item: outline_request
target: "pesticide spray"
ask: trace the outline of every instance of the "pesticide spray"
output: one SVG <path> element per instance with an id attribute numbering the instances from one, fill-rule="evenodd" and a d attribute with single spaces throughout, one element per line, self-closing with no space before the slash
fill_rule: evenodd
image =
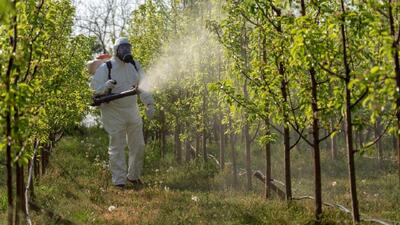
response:
<path id="1" fill-rule="evenodd" d="M 198 28 L 197 31 L 190 35 L 172 42 L 163 47 L 162 52 L 159 57 L 156 58 L 146 71 L 146 77 L 140 82 L 140 90 L 152 92 L 160 91 L 169 86 L 170 82 L 177 81 L 178 83 L 184 79 L 195 79 L 196 64 L 198 66 L 202 62 L 205 64 L 210 64 L 212 59 L 216 55 L 220 48 L 219 44 L 215 41 L 209 32 L 203 28 Z"/>

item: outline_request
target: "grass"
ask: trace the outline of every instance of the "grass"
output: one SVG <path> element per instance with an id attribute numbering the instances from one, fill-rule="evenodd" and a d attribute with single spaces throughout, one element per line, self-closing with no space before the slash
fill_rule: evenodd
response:
<path id="1" fill-rule="evenodd" d="M 105 224 L 109 225 L 154 224 L 260 224 L 314 224 L 313 213 L 313 201 L 295 201 L 290 204 L 277 200 L 265 201 L 262 197 L 262 184 L 253 179 L 254 191 L 244 192 L 245 176 L 240 176 L 241 186 L 235 190 L 230 187 L 231 182 L 229 164 L 225 171 L 219 172 L 217 167 L 211 162 L 206 165 L 196 160 L 181 166 L 174 165 L 171 155 L 162 161 L 157 153 L 156 146 L 149 143 L 146 154 L 144 177 L 146 188 L 137 191 L 129 187 L 123 190 L 117 189 L 112 186 L 107 164 L 107 136 L 101 129 L 87 129 L 83 134 L 66 136 L 58 143 L 51 156 L 50 167 L 45 176 L 41 177 L 35 188 L 36 196 L 35 201 L 43 208 L 51 211 L 77 224 Z M 374 163 L 362 158 L 357 158 L 359 198 L 362 213 L 366 213 L 368 216 L 400 221 L 400 195 L 396 176 L 381 170 L 375 170 Z M 323 201 L 340 203 L 350 208 L 345 160 L 333 161 L 329 159 L 329 155 L 323 153 Z M 311 152 L 299 150 L 293 152 L 293 191 L 295 196 L 312 195 L 313 186 Z M 338 210 L 324 207 L 323 224 L 351 224 L 351 217 Z M 276 145 L 273 157 L 273 174 L 275 178 L 283 180 L 282 154 Z M 61 224 L 41 213 L 32 212 L 34 224 Z M 5 186 L 0 188 L 0 221 L 5 218 L 6 209 Z M 253 160 L 254 169 L 263 169 L 262 153 L 255 150 Z M 211 148 L 210 152 L 216 154 L 216 149 Z"/>

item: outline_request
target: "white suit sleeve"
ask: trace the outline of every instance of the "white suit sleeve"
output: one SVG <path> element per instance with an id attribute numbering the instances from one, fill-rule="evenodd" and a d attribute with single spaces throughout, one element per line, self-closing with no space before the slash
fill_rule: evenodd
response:
<path id="1" fill-rule="evenodd" d="M 140 99 L 146 106 L 154 104 L 154 100 L 151 93 L 147 91 L 141 90 L 139 91 L 141 91 L 140 95 Z M 140 78 L 139 78 L 141 82 L 144 79 L 145 75 L 145 74 L 139 63 L 136 60 L 135 62 L 137 66 Z M 139 90 L 140 88 L 140 81 L 139 83 Z"/>
<path id="2" fill-rule="evenodd" d="M 104 94 L 106 93 L 108 89 L 105 84 L 105 83 L 108 79 L 108 70 L 106 64 L 103 64 L 97 69 L 95 73 L 92 77 L 90 84 L 91 89 L 93 90 L 95 95 L 99 95 Z"/>

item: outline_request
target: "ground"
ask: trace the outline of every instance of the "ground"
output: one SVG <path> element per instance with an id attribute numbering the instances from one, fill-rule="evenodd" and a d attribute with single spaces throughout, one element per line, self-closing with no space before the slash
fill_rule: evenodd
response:
<path id="1" fill-rule="evenodd" d="M 254 190 L 250 192 L 244 191 L 243 185 L 235 189 L 231 187 L 229 164 L 226 171 L 219 172 L 216 166 L 211 162 L 205 166 L 200 160 L 180 166 L 173 166 L 172 158 L 161 160 L 157 151 L 147 150 L 144 175 L 145 187 L 137 191 L 130 186 L 124 189 L 115 188 L 111 184 L 107 164 L 107 137 L 101 129 L 89 129 L 80 134 L 73 133 L 64 137 L 57 145 L 52 154 L 49 168 L 45 176 L 40 177 L 35 184 L 35 202 L 44 211 L 38 212 L 32 210 L 32 218 L 35 224 L 105 224 L 109 225 L 156 224 L 164 225 L 175 224 L 314 224 L 313 209 L 313 202 L 309 200 L 294 201 L 290 204 L 276 199 L 265 201 L 262 196 L 262 184 L 254 180 Z M 400 195 L 396 185 L 396 177 L 392 174 L 381 177 L 365 168 L 360 168 L 359 193 L 361 211 L 371 217 L 383 218 L 394 221 L 400 221 L 399 201 Z M 324 183 L 324 202 L 338 202 L 349 208 L 349 197 L 347 193 L 345 173 L 341 174 L 332 171 L 334 167 L 342 167 L 345 163 L 325 164 Z M 298 179 L 300 174 L 313 173 L 304 164 L 299 155 L 294 155 L 293 160 L 301 164 L 293 163 L 293 186 L 295 195 L 312 194 L 312 179 Z M 323 224 L 351 224 L 351 217 L 337 209 L 324 207 Z M 0 220 L 4 222 L 6 201 L 4 186 L 2 185 Z M 156 148 L 155 145 L 149 144 L 147 149 Z M 279 168 L 278 160 L 273 168 Z M 47 212 L 54 214 L 51 218 Z"/>

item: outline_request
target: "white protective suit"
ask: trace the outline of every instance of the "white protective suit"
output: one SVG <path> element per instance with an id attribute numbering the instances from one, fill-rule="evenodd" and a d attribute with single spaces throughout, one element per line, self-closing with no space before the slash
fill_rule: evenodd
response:
<path id="1" fill-rule="evenodd" d="M 137 103 L 137 95 L 134 95 L 115 100 L 108 103 L 103 103 L 99 106 L 101 111 L 101 118 L 105 129 L 109 135 L 109 156 L 110 168 L 112 176 L 112 181 L 114 185 L 126 185 L 126 179 L 133 181 L 140 178 L 143 166 L 144 150 L 145 145 L 142 128 L 142 120 L 139 114 Z M 144 77 L 144 72 L 137 61 L 136 62 L 138 73 L 132 64 L 121 61 L 116 55 L 117 49 L 120 44 L 129 43 L 126 38 L 118 39 L 114 47 L 114 54 L 112 60 L 111 78 L 117 82 L 112 89 L 112 93 L 118 93 L 130 89 L 133 85 L 137 86 Z M 108 91 L 105 84 L 108 80 L 108 68 L 104 62 L 97 70 L 91 81 L 91 87 L 95 92 L 95 94 L 102 94 Z M 150 93 L 141 91 L 140 98 L 144 104 L 152 109 L 154 101 Z M 127 144 L 129 150 L 128 171 L 126 171 L 125 148 Z"/>

